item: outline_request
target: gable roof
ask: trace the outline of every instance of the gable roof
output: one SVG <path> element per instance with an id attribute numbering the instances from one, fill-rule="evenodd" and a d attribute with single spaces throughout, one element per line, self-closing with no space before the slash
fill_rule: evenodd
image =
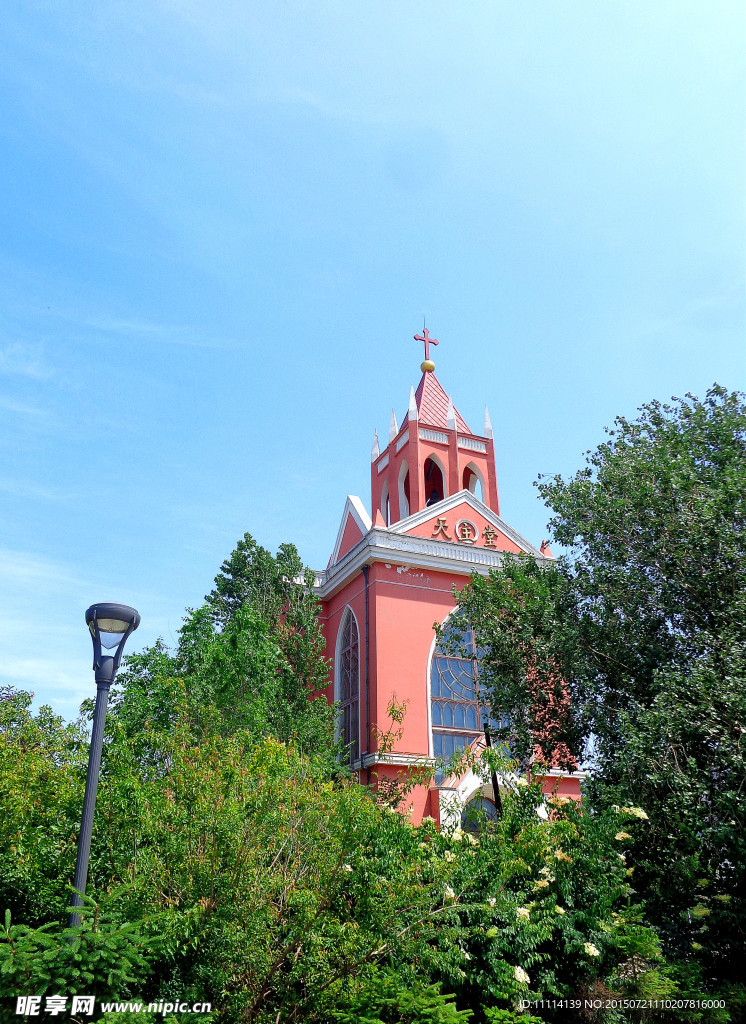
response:
<path id="1" fill-rule="evenodd" d="M 341 557 L 364 537 L 371 530 L 372 522 L 359 497 L 348 494 L 333 552 L 328 565 L 333 566 Z"/>
<path id="2" fill-rule="evenodd" d="M 417 406 L 419 420 L 421 424 L 438 428 L 444 430 L 448 429 L 447 420 L 449 397 L 432 371 L 428 371 L 423 374 L 415 393 L 415 399 Z M 455 407 L 454 408 L 457 429 L 463 433 L 471 433 L 470 429 Z M 409 421 L 409 413 L 407 413 L 402 423 L 402 429 Z"/>

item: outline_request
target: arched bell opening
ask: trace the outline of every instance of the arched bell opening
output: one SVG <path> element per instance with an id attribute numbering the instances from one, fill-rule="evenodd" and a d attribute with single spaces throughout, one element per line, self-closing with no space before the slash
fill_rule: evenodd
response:
<path id="1" fill-rule="evenodd" d="M 424 465 L 424 491 L 426 502 L 426 506 L 431 506 L 442 500 L 445 496 L 445 490 L 444 481 L 445 477 L 443 468 L 437 460 L 431 456 L 426 459 Z"/>
<path id="2" fill-rule="evenodd" d="M 385 482 L 383 486 L 380 503 L 380 510 L 386 526 L 391 525 L 390 516 L 390 499 L 388 482 Z"/>
<path id="3" fill-rule="evenodd" d="M 410 513 L 410 497 L 409 474 L 407 461 L 403 461 L 400 468 L 398 477 L 399 517 L 401 519 L 408 517 Z"/>
<path id="4" fill-rule="evenodd" d="M 480 501 L 484 502 L 484 493 L 485 495 L 483 480 L 481 475 L 473 463 L 470 463 L 464 468 L 462 485 L 463 489 L 468 490 L 477 497 Z"/>

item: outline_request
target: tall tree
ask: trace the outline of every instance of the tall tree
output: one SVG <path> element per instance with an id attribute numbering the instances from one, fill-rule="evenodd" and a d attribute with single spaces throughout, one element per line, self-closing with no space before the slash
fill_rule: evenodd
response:
<path id="1" fill-rule="evenodd" d="M 699 961 L 706 977 L 727 981 L 741 970 L 735 951 L 746 940 L 746 817 L 744 813 L 746 708 L 746 413 L 743 397 L 715 385 L 701 402 L 690 395 L 665 406 L 655 401 L 642 407 L 637 420 L 618 418 L 605 443 L 587 454 L 587 465 L 567 481 L 558 477 L 538 481 L 539 492 L 553 513 L 550 523 L 553 539 L 568 550 L 552 567 L 540 567 L 527 560 L 509 562 L 487 579 L 475 579 L 458 599 L 485 649 L 484 671 L 497 711 L 514 711 L 538 677 L 545 705 L 568 687 L 574 721 L 559 720 L 556 740 L 582 735 L 593 740 L 589 796 L 596 805 L 642 805 L 651 818 L 647 841 L 636 850 L 640 880 L 670 948 Z M 523 721 L 524 734 L 537 726 L 530 716 Z"/>
<path id="2" fill-rule="evenodd" d="M 284 742 L 293 742 L 305 752 L 323 756 L 330 774 L 337 773 L 334 710 L 319 692 L 326 686 L 328 672 L 312 570 L 305 568 L 294 545 L 281 545 L 275 558 L 246 533 L 215 577 L 215 586 L 201 608 L 187 610 L 175 652 L 170 652 L 160 639 L 152 648 L 127 658 L 112 697 L 112 713 L 131 736 L 147 725 L 162 728 L 175 719 L 181 706 L 183 689 L 174 681 L 187 680 L 186 695 L 194 721 L 219 712 L 224 736 L 241 728 L 258 737 L 271 735 Z"/>

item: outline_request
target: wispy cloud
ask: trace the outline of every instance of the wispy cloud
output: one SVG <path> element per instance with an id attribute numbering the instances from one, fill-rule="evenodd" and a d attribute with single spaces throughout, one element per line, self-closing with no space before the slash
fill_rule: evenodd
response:
<path id="1" fill-rule="evenodd" d="M 97 598 L 111 593 L 111 576 L 100 572 L 90 573 L 85 569 L 32 552 L 0 547 L 0 684 L 8 684 L 34 692 L 36 704 L 48 704 L 65 717 L 74 717 L 83 698 L 92 695 L 91 644 L 84 622 L 84 610 Z M 172 642 L 176 631 L 171 625 L 172 614 L 164 609 L 162 595 L 150 590 L 127 587 L 122 600 L 133 603 L 147 617 L 145 625 L 129 648 L 131 652 L 161 634 Z"/>
<path id="2" fill-rule="evenodd" d="M 38 485 L 28 481 L 0 477 L 0 492 L 19 498 L 61 503 L 70 501 L 72 497 L 71 493 L 66 493 Z"/>
<path id="3" fill-rule="evenodd" d="M 47 411 L 38 407 L 28 405 L 0 396 L 0 409 L 20 415 L 35 417 L 43 417 L 47 415 Z"/>
<path id="4" fill-rule="evenodd" d="M 658 334 L 669 334 L 677 328 L 689 325 L 702 330 L 713 330 L 720 326 L 740 325 L 742 328 L 746 322 L 746 314 L 744 310 L 744 293 L 743 286 L 740 282 L 730 288 L 714 294 L 692 298 L 666 316 L 651 318 L 641 324 L 638 332 L 641 337 Z"/>
<path id="5" fill-rule="evenodd" d="M 102 317 L 88 317 L 81 321 L 83 326 L 102 333 L 113 334 L 130 339 L 152 342 L 152 343 L 210 349 L 222 349 L 232 347 L 232 341 L 197 334 L 194 327 L 164 324 L 133 319 L 122 319 Z"/>
<path id="6" fill-rule="evenodd" d="M 9 582 L 27 589 L 36 589 L 42 584 L 49 594 L 49 588 L 56 589 L 63 587 L 68 590 L 71 586 L 82 592 L 86 586 L 86 581 L 79 577 L 68 567 L 35 554 L 0 547 L 0 579 L 4 580 L 5 588 Z"/>
<path id="7" fill-rule="evenodd" d="M 47 380 L 53 375 L 53 371 L 44 360 L 41 347 L 16 342 L 0 346 L 0 374 L 19 376 L 40 380 Z"/>

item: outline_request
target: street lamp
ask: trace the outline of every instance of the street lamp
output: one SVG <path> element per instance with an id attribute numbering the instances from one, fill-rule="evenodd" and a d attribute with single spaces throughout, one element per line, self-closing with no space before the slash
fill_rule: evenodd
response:
<path id="1" fill-rule="evenodd" d="M 135 609 L 125 605 L 110 603 L 93 604 L 85 613 L 85 619 L 92 636 L 94 653 L 93 665 L 97 690 L 80 833 L 73 886 L 75 890 L 71 903 L 73 907 L 83 906 L 82 896 L 85 892 L 92 832 L 109 690 L 118 669 L 126 639 L 140 624 L 140 615 Z M 79 927 L 80 916 L 72 911 L 68 921 L 69 927 Z M 104 650 L 111 651 L 111 654 L 103 654 Z"/>

